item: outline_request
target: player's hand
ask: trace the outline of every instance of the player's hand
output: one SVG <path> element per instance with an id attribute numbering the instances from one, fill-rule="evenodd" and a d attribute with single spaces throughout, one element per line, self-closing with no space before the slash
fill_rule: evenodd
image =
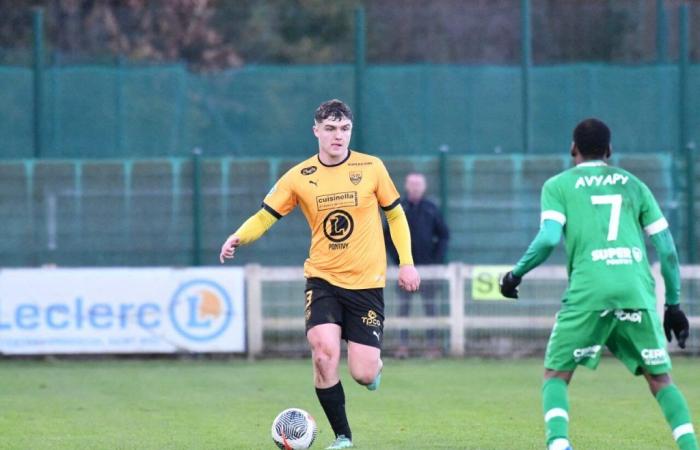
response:
<path id="1" fill-rule="evenodd" d="M 225 261 L 225 259 L 233 259 L 235 252 L 236 248 L 240 245 L 240 238 L 235 235 L 230 235 L 224 243 L 221 248 L 220 255 L 220 262 L 222 265 Z"/>
<path id="2" fill-rule="evenodd" d="M 398 286 L 408 292 L 414 292 L 418 290 L 420 285 L 420 277 L 417 270 L 414 265 L 401 265 L 399 269 L 398 280 Z"/>
<path id="3" fill-rule="evenodd" d="M 509 298 L 518 299 L 518 287 L 522 280 L 522 277 L 514 275 L 511 270 L 500 279 L 499 284 L 500 291 L 503 296 Z"/>
<path id="4" fill-rule="evenodd" d="M 684 312 L 680 309 L 679 305 L 666 305 L 664 316 L 664 321 L 663 325 L 667 340 L 671 343 L 672 337 L 672 331 L 676 339 L 680 348 L 684 349 L 686 341 L 689 336 L 689 322 Z"/>

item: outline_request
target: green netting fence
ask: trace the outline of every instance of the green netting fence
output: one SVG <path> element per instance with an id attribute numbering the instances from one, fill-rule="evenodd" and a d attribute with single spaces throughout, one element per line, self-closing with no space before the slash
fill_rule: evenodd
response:
<path id="1" fill-rule="evenodd" d="M 321 101 L 336 97 L 350 102 L 362 101 L 360 128 L 363 150 L 384 156 L 431 154 L 444 145 L 457 154 L 494 154 L 522 152 L 523 147 L 521 67 L 513 66 L 408 65 L 375 65 L 366 67 L 361 95 L 355 96 L 354 67 L 350 64 L 315 66 L 254 66 L 213 74 L 194 74 L 179 66 L 74 66 L 49 68 L 43 71 L 39 125 L 41 148 L 36 149 L 32 69 L 0 66 L 0 158 L 109 158 L 187 156 L 195 146 L 202 148 L 207 156 L 260 157 L 302 157 L 317 147 L 310 129 L 314 110 Z M 588 116 L 597 116 L 611 124 L 615 149 L 627 152 L 667 152 L 680 150 L 679 70 L 677 65 L 617 66 L 598 64 L 575 64 L 560 66 L 534 66 L 531 71 L 528 101 L 530 114 L 529 148 L 532 153 L 555 153 L 567 150 L 575 123 Z M 688 67 L 685 101 L 685 140 L 697 143 L 700 126 L 700 64 Z"/>
<path id="2" fill-rule="evenodd" d="M 166 266 L 217 265 L 219 248 L 224 239 L 246 218 L 259 209 L 261 200 L 277 178 L 297 161 L 289 158 L 242 159 L 226 158 L 202 158 L 199 164 L 199 177 L 193 175 L 193 158 L 102 160 L 22 160 L 0 163 L 0 223 L 4 224 L 0 238 L 0 266 L 7 267 L 48 265 L 71 266 Z M 571 164 L 565 151 L 557 155 L 448 156 L 442 173 L 440 156 L 406 157 L 387 157 L 386 163 L 397 186 L 402 186 L 405 173 L 418 170 L 427 175 L 430 196 L 443 205 L 452 234 L 448 259 L 469 264 L 513 264 L 526 248 L 539 227 L 539 195 L 542 182 Z M 687 253 L 683 198 L 674 196 L 672 160 L 668 155 L 624 154 L 615 157 L 613 162 L 635 173 L 650 186 L 672 224 L 682 259 L 686 261 Z M 310 233 L 302 214 L 297 210 L 277 223 L 262 239 L 237 253 L 237 265 L 252 262 L 266 265 L 301 265 L 307 256 Z M 560 247 L 550 261 L 561 264 L 565 261 Z M 439 190 L 443 179 L 444 191 Z"/>

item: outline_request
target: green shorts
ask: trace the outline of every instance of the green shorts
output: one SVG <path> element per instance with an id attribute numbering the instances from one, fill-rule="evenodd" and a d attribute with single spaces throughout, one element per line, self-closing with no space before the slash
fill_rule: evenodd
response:
<path id="1" fill-rule="evenodd" d="M 662 374 L 671 371 L 671 362 L 666 349 L 665 337 L 656 310 L 616 310 L 594 311 L 561 310 L 558 314 L 548 342 L 545 358 L 545 368 L 560 371 L 573 371 L 579 364 L 594 370 L 598 366 L 604 345 L 634 374 L 641 375 L 644 371 L 653 374 Z"/>

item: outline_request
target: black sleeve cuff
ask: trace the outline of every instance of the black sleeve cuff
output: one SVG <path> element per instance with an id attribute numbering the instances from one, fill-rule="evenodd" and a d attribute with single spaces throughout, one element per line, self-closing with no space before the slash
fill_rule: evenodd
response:
<path id="1" fill-rule="evenodd" d="M 398 205 L 400 204 L 400 197 L 390 204 L 391 205 L 385 206 L 381 206 L 381 207 L 384 211 L 388 211 L 394 208 Z"/>
<path id="2" fill-rule="evenodd" d="M 265 203 L 263 202 L 261 205 L 261 207 L 272 215 L 278 220 L 282 218 L 283 216 L 271 207 Z"/>

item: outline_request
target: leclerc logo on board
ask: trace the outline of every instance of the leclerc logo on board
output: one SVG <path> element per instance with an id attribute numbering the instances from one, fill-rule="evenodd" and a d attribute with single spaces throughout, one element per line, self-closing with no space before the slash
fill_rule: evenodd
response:
<path id="1" fill-rule="evenodd" d="M 238 267 L 226 268 L 188 268 L 22 269 L 3 269 L 0 273 L 0 353 L 9 354 L 102 353 L 245 352 L 245 311 L 244 270 Z"/>
<path id="2" fill-rule="evenodd" d="M 230 297 L 224 289 L 213 281 L 200 279 L 187 282 L 181 285 L 173 295 L 169 308 L 169 315 L 174 327 L 183 337 L 198 341 L 206 341 L 214 339 L 223 333 L 229 325 L 234 312 Z"/>

